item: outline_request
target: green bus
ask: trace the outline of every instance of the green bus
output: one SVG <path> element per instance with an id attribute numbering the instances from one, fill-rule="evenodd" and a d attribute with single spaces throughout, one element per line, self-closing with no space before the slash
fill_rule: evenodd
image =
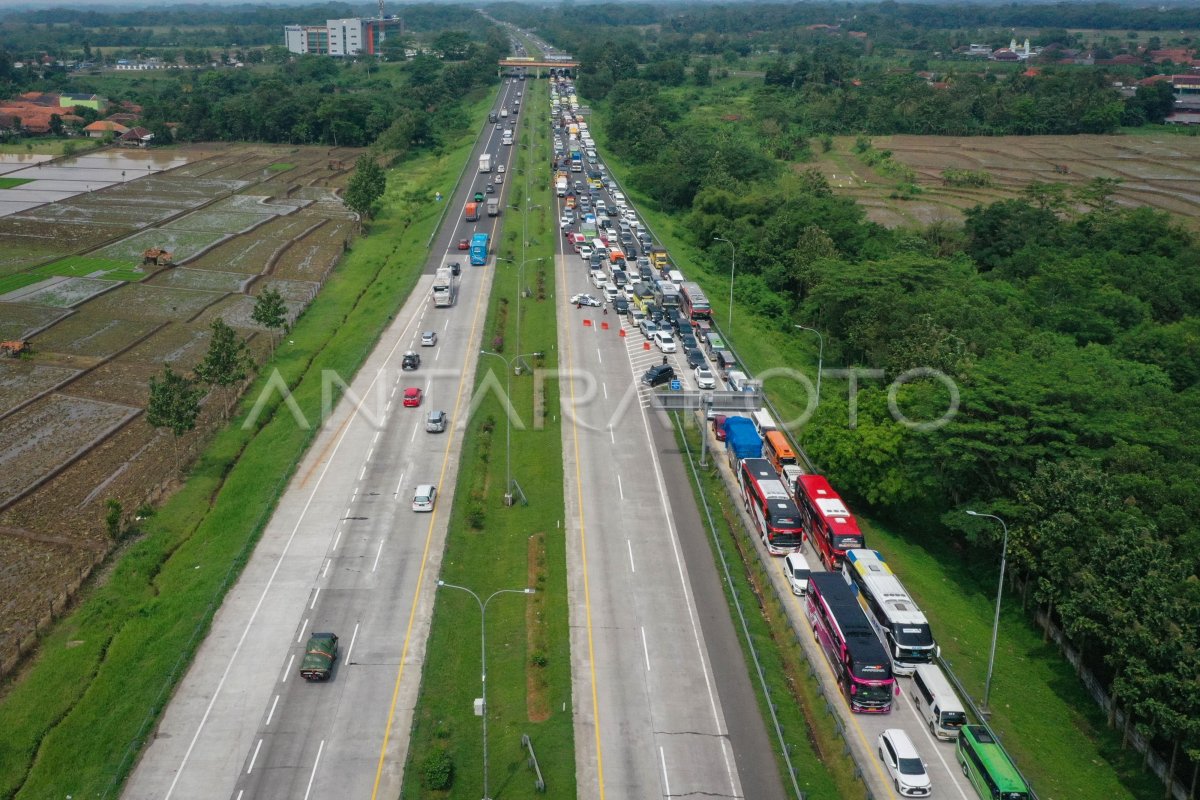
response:
<path id="1" fill-rule="evenodd" d="M 964 774 L 973 785 L 982 800 L 1031 800 L 1032 795 L 1027 785 L 1000 744 L 983 725 L 965 725 L 961 729 L 956 748 L 957 759 Z"/>

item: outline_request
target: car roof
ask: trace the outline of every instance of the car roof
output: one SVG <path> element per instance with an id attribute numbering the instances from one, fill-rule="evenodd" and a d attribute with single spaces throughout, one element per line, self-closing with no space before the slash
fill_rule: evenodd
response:
<path id="1" fill-rule="evenodd" d="M 418 393 L 422 390 L 418 387 L 409 387 L 405 389 L 405 395 L 410 395 Z"/>
<path id="2" fill-rule="evenodd" d="M 889 728 L 882 733 L 891 740 L 896 750 L 897 756 L 901 758 L 916 758 L 920 756 L 913 743 L 905 730 L 898 728 Z"/>
<path id="3" fill-rule="evenodd" d="M 421 484 L 416 487 L 415 492 L 416 495 L 429 495 L 436 487 L 431 484 Z"/>

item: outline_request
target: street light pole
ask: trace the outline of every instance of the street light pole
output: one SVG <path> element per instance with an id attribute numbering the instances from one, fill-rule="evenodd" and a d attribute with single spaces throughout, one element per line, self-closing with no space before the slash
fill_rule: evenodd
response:
<path id="1" fill-rule="evenodd" d="M 729 307 L 728 321 L 729 335 L 732 336 L 733 305 L 734 307 L 734 283 L 736 264 L 736 247 L 733 242 L 724 237 L 714 236 L 714 240 L 722 241 L 730 244 L 732 251 L 730 288 Z"/>
<path id="2" fill-rule="evenodd" d="M 817 401 L 816 405 L 819 405 L 820 395 L 821 380 L 823 365 L 823 337 L 821 333 L 814 328 L 796 324 L 794 324 L 794 328 L 810 331 L 818 335 L 819 341 L 819 357 L 817 375 L 816 389 Z"/>
<path id="3" fill-rule="evenodd" d="M 983 699 L 983 712 L 986 714 L 990 713 L 989 705 L 990 689 L 992 680 L 994 661 L 997 643 L 1003 585 L 1005 571 L 1008 533 L 1007 526 L 1004 520 L 996 515 L 967 510 L 968 515 L 993 519 L 1001 524 L 1003 531 L 1002 555 L 999 581 L 996 598 L 993 629 Z"/>
<path id="4" fill-rule="evenodd" d="M 506 365 L 506 402 L 512 406 L 511 379 L 513 371 L 513 363 L 526 356 L 539 357 L 543 355 L 541 351 L 525 354 L 516 354 L 511 359 L 507 359 L 499 353 L 481 348 L 480 354 L 493 356 L 498 358 Z M 506 478 L 504 500 L 506 505 L 512 506 L 511 448 L 511 414 L 506 410 L 505 414 L 506 420 Z"/>
<path id="5" fill-rule="evenodd" d="M 523 270 L 526 263 L 544 261 L 546 257 L 540 257 L 533 259 L 523 259 L 519 262 L 518 271 L 517 313 L 516 318 L 516 329 L 515 346 L 519 352 L 521 345 L 521 302 L 524 291 L 523 280 Z M 502 259 L 498 256 L 498 260 L 504 260 L 513 263 L 512 259 Z"/>
<path id="6" fill-rule="evenodd" d="M 534 588 L 496 590 L 483 601 L 472 589 L 438 580 L 439 587 L 456 589 L 467 593 L 475 599 L 481 611 L 481 680 L 483 775 L 483 800 L 490 800 L 489 793 L 489 772 L 487 726 L 488 713 L 487 696 L 486 628 L 486 608 L 493 598 L 501 594 L 509 593 L 531 595 L 535 593 Z"/>

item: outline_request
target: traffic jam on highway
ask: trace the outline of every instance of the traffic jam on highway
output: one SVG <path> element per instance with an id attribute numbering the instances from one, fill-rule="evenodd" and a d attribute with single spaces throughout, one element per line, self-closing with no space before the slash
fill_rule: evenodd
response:
<path id="1" fill-rule="evenodd" d="M 860 758 L 874 750 L 876 775 L 903 797 L 928 797 L 937 785 L 966 799 L 965 782 L 986 800 L 1029 800 L 1032 793 L 987 724 L 969 724 L 967 712 L 942 667 L 929 622 L 879 552 L 870 548 L 852 513 L 825 477 L 808 472 L 784 430 L 765 409 L 744 416 L 707 413 L 707 434 L 726 450 L 728 470 L 723 471 L 731 493 L 740 497 L 767 559 L 779 556 L 780 587 L 796 597 L 788 612 L 804 619 L 831 670 L 822 677 L 835 684 L 850 711 L 867 716 L 853 718 Z M 571 80 L 559 76 L 550 80 L 551 121 L 554 135 L 553 188 L 561 209 L 562 252 L 568 260 L 577 256 L 589 288 L 568 298 L 574 309 L 600 309 L 628 332 L 627 345 L 645 400 L 652 392 L 684 390 L 758 392 L 761 387 L 739 363 L 715 327 L 709 303 L 698 283 L 688 281 L 650 232 L 600 158 Z"/>

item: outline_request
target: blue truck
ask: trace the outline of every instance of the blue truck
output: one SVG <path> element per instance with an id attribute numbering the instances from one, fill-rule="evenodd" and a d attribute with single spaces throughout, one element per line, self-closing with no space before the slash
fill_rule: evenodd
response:
<path id="1" fill-rule="evenodd" d="M 762 454 L 763 441 L 750 418 L 739 416 L 728 416 L 724 422 L 726 435 L 725 442 L 731 465 L 736 469 L 739 461 L 746 458 L 759 458 Z"/>

